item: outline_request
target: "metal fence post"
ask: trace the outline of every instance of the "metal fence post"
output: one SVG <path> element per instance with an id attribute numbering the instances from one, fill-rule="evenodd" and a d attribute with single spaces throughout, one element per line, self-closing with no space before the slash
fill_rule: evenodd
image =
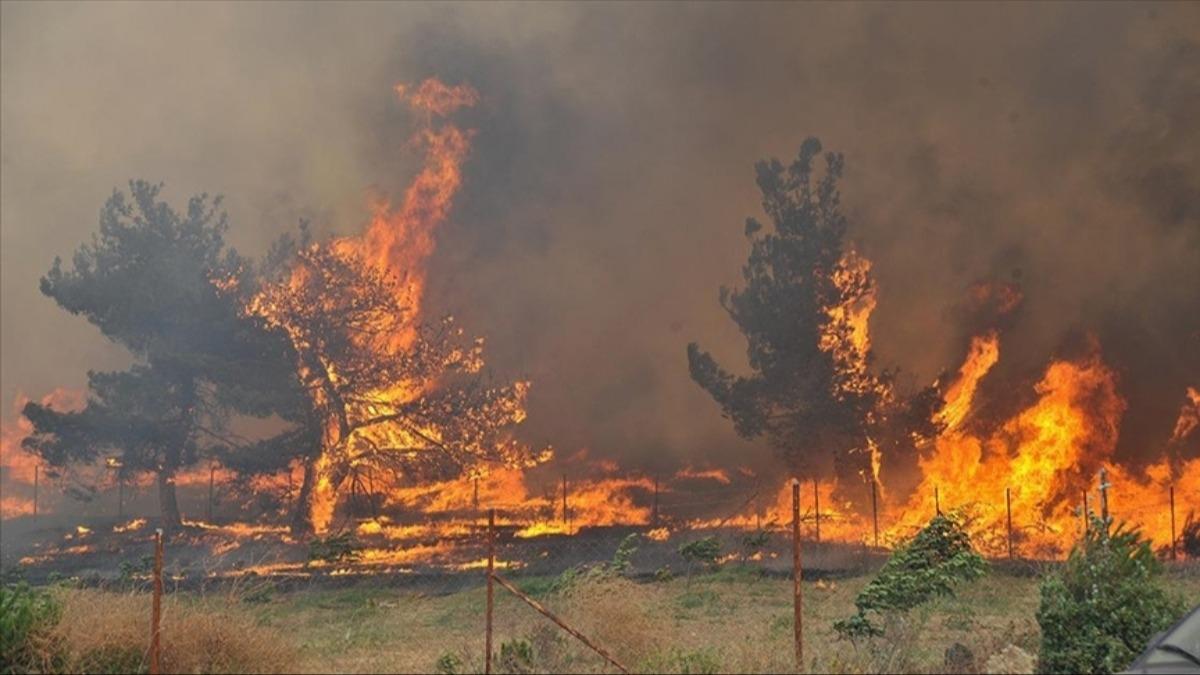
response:
<path id="1" fill-rule="evenodd" d="M 1171 548 L 1171 558 L 1173 561 L 1177 559 L 1175 511 L 1174 486 L 1170 484 L 1169 489 L 1170 526 Z"/>
<path id="2" fill-rule="evenodd" d="M 879 529 L 878 522 L 877 499 L 877 479 L 872 475 L 871 484 L 871 493 L 873 520 L 874 546 L 877 548 L 879 547 Z"/>
<path id="3" fill-rule="evenodd" d="M 819 490 L 817 479 L 814 477 L 813 482 L 815 514 L 814 518 L 815 526 L 815 539 L 818 544 L 821 538 L 820 533 L 820 513 Z"/>
<path id="4" fill-rule="evenodd" d="M 151 634 L 149 657 L 149 674 L 154 675 L 161 673 L 160 658 L 160 645 L 161 601 L 163 590 L 162 576 L 163 560 L 163 529 L 157 528 L 155 535 L 155 544 L 153 582 Z"/>
<path id="5" fill-rule="evenodd" d="M 488 514 L 488 527 L 487 531 L 488 543 L 487 577 L 486 590 L 486 617 L 485 640 L 485 674 L 489 675 L 492 671 L 493 613 L 494 605 L 494 570 L 495 548 L 495 508 L 490 508 Z"/>
<path id="6" fill-rule="evenodd" d="M 1006 486 L 1006 499 L 1007 521 L 1007 538 L 1008 558 L 1013 559 L 1013 540 L 1012 523 L 1011 500 L 1011 489 Z"/>
<path id="7" fill-rule="evenodd" d="M 802 622 L 802 569 L 800 545 L 800 482 L 796 479 L 792 480 L 792 533 L 793 563 L 794 619 L 794 635 L 795 663 L 797 672 L 803 671 Z"/>

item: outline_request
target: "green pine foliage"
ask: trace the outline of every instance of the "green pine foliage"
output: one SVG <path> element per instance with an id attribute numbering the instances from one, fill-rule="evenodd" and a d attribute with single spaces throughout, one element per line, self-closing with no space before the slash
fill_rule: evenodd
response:
<path id="1" fill-rule="evenodd" d="M 956 584 L 982 577 L 987 572 L 987 563 L 974 550 L 959 518 L 951 515 L 939 514 L 910 541 L 897 549 L 876 577 L 860 592 L 855 601 L 857 612 L 846 619 L 835 622 L 834 627 L 839 634 L 850 639 L 881 635 L 883 631 L 878 624 L 878 617 L 886 613 L 905 612 L 936 597 L 953 595 Z"/>
<path id="2" fill-rule="evenodd" d="M 1039 673 L 1114 673 L 1126 668 L 1146 646 L 1151 637 L 1167 627 L 1184 612 L 1183 600 L 1170 596 L 1158 580 L 1160 566 L 1149 546 L 1137 530 L 1121 526 L 1110 532 L 1103 522 L 1096 519 L 1085 538 L 1076 545 L 1062 569 L 1046 578 L 1041 585 L 1041 602 L 1036 616 L 1042 632 Z"/>

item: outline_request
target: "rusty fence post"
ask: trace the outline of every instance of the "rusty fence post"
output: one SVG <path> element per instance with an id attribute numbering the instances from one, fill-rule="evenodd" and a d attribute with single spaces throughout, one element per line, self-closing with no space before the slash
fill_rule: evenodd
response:
<path id="1" fill-rule="evenodd" d="M 568 512 L 568 489 L 567 478 L 564 473 L 562 477 L 562 519 L 568 534 L 570 533 L 570 524 Z"/>
<path id="2" fill-rule="evenodd" d="M 815 514 L 814 518 L 815 526 L 815 539 L 818 544 L 821 538 L 820 533 L 820 513 L 819 490 L 819 486 L 816 478 L 813 479 L 814 500 Z"/>
<path id="3" fill-rule="evenodd" d="M 803 671 L 802 620 L 802 590 L 801 586 L 802 578 L 800 518 L 800 481 L 793 478 L 792 485 L 792 528 L 794 613 L 794 635 L 795 663 L 797 672 Z"/>
<path id="4" fill-rule="evenodd" d="M 210 475 L 208 489 L 208 497 L 206 514 L 206 518 L 209 523 L 213 523 L 214 492 L 215 464 L 210 466 Z"/>
<path id="5" fill-rule="evenodd" d="M 485 657 L 485 674 L 490 675 L 492 668 L 493 648 L 492 650 L 493 632 L 494 588 L 495 532 L 495 508 L 490 508 L 488 512 L 488 527 L 487 531 L 488 547 L 486 597 Z"/>
<path id="6" fill-rule="evenodd" d="M 877 479 L 872 475 L 871 484 L 871 492 L 873 523 L 874 545 L 877 549 L 879 546 L 879 530 L 877 504 Z"/>
<path id="7" fill-rule="evenodd" d="M 1171 558 L 1173 561 L 1177 560 L 1175 509 L 1174 488 L 1173 483 L 1169 488 L 1170 527 L 1171 547 Z"/>
<path id="8" fill-rule="evenodd" d="M 651 520 L 651 526 L 657 528 L 659 524 L 659 478 L 657 473 L 654 478 L 653 489 L 653 496 Z"/>
<path id="9" fill-rule="evenodd" d="M 1013 540 L 1012 523 L 1011 500 L 1011 489 L 1006 486 L 1006 500 L 1007 522 L 1007 541 L 1008 557 L 1011 561 L 1013 557 Z"/>
<path id="10" fill-rule="evenodd" d="M 151 629 L 149 657 L 149 674 L 154 675 L 161 673 L 160 658 L 160 644 L 161 602 L 163 590 L 162 576 L 163 560 L 163 529 L 157 528 L 155 535 L 155 545 L 153 579 Z"/>

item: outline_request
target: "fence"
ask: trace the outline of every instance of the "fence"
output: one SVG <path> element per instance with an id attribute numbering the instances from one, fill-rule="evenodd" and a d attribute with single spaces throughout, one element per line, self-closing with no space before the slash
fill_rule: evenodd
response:
<path id="1" fill-rule="evenodd" d="M 725 528 L 734 516 L 705 521 L 709 528 L 685 529 L 662 540 L 653 525 L 675 520 L 684 509 L 725 507 L 741 517 L 748 501 L 745 496 L 723 493 L 671 502 L 656 490 L 651 522 L 639 527 L 573 527 L 568 524 L 579 518 L 568 481 L 555 500 L 562 533 L 525 537 L 524 503 L 488 506 L 478 526 L 462 534 L 472 545 L 453 546 L 455 566 L 438 568 L 434 557 L 411 563 L 411 569 L 428 568 L 426 573 L 385 569 L 363 572 L 379 585 L 405 587 L 427 598 L 479 597 L 482 616 L 482 646 L 471 634 L 471 614 L 465 612 L 453 638 L 446 638 L 435 666 L 445 671 L 476 667 L 484 672 L 704 671 L 714 642 L 727 656 L 741 640 L 764 648 L 723 667 L 740 670 L 801 671 L 805 668 L 804 592 L 813 593 L 831 572 L 863 569 L 880 560 L 880 552 L 867 546 L 820 540 L 823 520 L 819 490 L 791 480 L 789 522 L 758 521 L 756 530 Z M 154 559 L 151 573 L 150 641 L 146 657 L 150 673 L 160 672 L 162 605 L 164 590 L 164 540 L 161 529 L 153 533 Z M 346 557 L 323 569 L 325 582 L 310 577 L 305 583 L 323 584 L 373 562 L 369 555 L 361 559 Z M 1114 516 L 1109 479 L 1103 474 L 1090 504 L 1105 523 Z M 740 627 L 727 616 L 757 617 L 755 605 L 762 605 L 768 617 L 739 636 Z M 1013 552 L 1012 494 L 1005 490 L 1008 553 Z M 697 634 L 678 630 L 678 624 L 719 626 L 719 631 Z M 748 595 L 734 611 L 727 608 L 730 593 Z M 873 536 L 879 529 L 873 516 L 866 531 Z M 944 508 L 939 491 L 933 502 L 936 510 Z M 179 546 L 176 554 L 187 556 L 186 546 Z"/>

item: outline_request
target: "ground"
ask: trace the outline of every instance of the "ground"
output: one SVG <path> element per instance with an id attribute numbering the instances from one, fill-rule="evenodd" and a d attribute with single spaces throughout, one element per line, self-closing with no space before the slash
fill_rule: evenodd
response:
<path id="1" fill-rule="evenodd" d="M 617 580 L 581 585 L 565 592 L 553 590 L 549 579 L 531 578 L 518 581 L 554 612 L 605 647 L 632 670 L 644 672 L 780 672 L 793 668 L 791 580 L 759 576 L 752 567 L 729 566 L 713 573 L 662 581 Z M 359 583 L 348 588 L 273 591 L 267 586 L 242 589 L 237 602 L 261 624 L 294 648 L 295 668 L 307 672 L 430 672 L 441 665 L 462 672 L 482 672 L 485 591 L 477 586 L 442 595 Z M 961 588 L 957 597 L 938 600 L 913 612 L 904 622 L 888 626 L 888 635 L 863 645 L 838 640 L 830 625 L 853 612 L 853 598 L 870 576 L 804 582 L 804 658 L 810 672 L 946 672 L 946 650 L 957 642 L 969 649 L 980 670 L 988 657 L 1013 644 L 1035 656 L 1040 636 L 1034 615 L 1038 603 L 1037 576 L 1001 569 Z M 495 645 L 529 642 L 531 658 L 509 656 L 498 671 L 573 672 L 602 670 L 604 662 L 503 589 L 496 588 Z M 1167 570 L 1168 585 L 1191 605 L 1200 604 L 1200 568 L 1179 566 Z M 228 603 L 234 595 L 208 597 L 202 603 Z"/>

